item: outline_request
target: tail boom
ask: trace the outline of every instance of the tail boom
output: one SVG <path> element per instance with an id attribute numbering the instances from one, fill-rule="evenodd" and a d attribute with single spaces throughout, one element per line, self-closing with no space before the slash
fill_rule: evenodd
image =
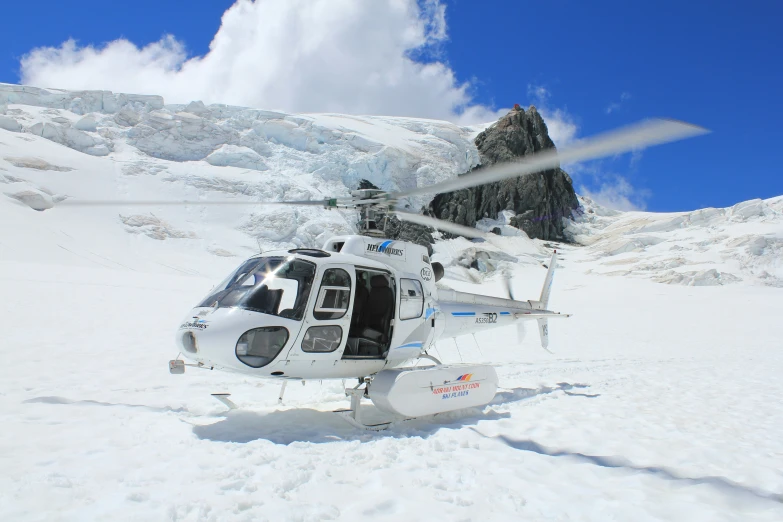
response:
<path id="1" fill-rule="evenodd" d="M 447 338 L 474 333 L 488 328 L 507 325 L 526 320 L 537 320 L 542 347 L 547 348 L 549 343 L 547 322 L 549 318 L 567 318 L 571 315 L 547 310 L 557 260 L 555 251 L 552 256 L 539 301 L 531 300 L 523 301 L 463 292 L 442 288 L 438 288 L 439 315 L 445 323 L 439 333 L 439 337 Z"/>

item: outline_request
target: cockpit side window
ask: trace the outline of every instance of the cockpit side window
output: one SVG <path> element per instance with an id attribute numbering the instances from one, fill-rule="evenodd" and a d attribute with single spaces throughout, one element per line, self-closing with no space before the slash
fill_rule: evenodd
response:
<path id="1" fill-rule="evenodd" d="M 351 280 L 349 275 L 345 270 L 338 268 L 332 268 L 325 271 L 321 281 L 321 285 L 313 314 L 314 318 L 320 320 L 333 320 L 342 318 L 347 312 L 350 299 L 351 289 Z"/>

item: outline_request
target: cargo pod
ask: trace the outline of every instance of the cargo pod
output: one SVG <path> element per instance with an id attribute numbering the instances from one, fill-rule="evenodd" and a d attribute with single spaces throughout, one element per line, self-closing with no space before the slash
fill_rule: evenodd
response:
<path id="1" fill-rule="evenodd" d="M 491 401 L 496 393 L 498 380 L 494 367 L 487 365 L 454 364 L 456 365 L 440 365 L 420 368 L 390 369 L 379 372 L 372 381 L 369 387 L 369 396 L 375 406 L 380 410 L 390 414 L 407 418 L 412 418 L 485 405 Z"/>

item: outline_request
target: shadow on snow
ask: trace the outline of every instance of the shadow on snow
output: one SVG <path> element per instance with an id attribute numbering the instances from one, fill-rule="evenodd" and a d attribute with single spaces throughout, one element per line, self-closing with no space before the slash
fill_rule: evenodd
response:
<path id="1" fill-rule="evenodd" d="M 559 391 L 563 391 L 566 395 L 590 398 L 595 398 L 600 396 L 600 394 L 588 394 L 569 391 L 573 389 L 581 389 L 589 387 L 589 385 L 583 384 L 573 384 L 562 382 L 553 387 L 543 386 L 535 389 L 525 388 L 515 388 L 497 393 L 489 405 L 498 405 L 525 400 L 536 396 L 547 395 Z"/>
<path id="2" fill-rule="evenodd" d="M 166 412 L 183 413 L 188 411 L 187 408 L 155 407 L 144 405 L 117 403 L 111 403 L 92 400 L 73 400 L 56 396 L 44 396 L 30 399 L 23 401 L 23 403 L 61 404 L 66 405 L 72 404 L 77 405 L 110 406 L 115 406 L 124 407 L 156 412 Z"/>
<path id="3" fill-rule="evenodd" d="M 406 437 L 417 436 L 425 438 L 442 429 L 456 429 L 477 424 L 481 421 L 509 418 L 512 414 L 485 407 L 477 407 L 442 413 L 393 424 L 389 429 L 381 432 L 363 431 L 352 426 L 333 412 L 301 408 L 263 412 L 232 410 L 216 415 L 209 415 L 221 419 L 214 423 L 193 425 L 193 433 L 201 439 L 219 442 L 246 443 L 261 439 L 285 445 L 297 442 L 323 443 L 355 440 L 366 441 L 391 437 Z M 599 396 L 573 392 L 569 390 L 589 387 L 584 384 L 559 383 L 552 387 L 545 386 L 537 388 L 514 388 L 498 392 L 488 406 L 498 406 L 518 402 L 561 391 L 567 395 L 593 398 Z M 75 400 L 54 396 L 45 396 L 25 400 L 26 403 L 123 407 L 156 412 L 188 413 L 187 408 L 156 407 L 143 405 L 105 402 L 90 400 Z M 363 419 L 368 422 L 383 422 L 383 414 L 366 401 L 362 408 Z"/>
<path id="4" fill-rule="evenodd" d="M 230 411 L 223 414 L 224 419 L 212 424 L 195 426 L 193 430 L 198 438 L 221 442 L 245 443 L 262 439 L 278 444 L 289 444 L 295 442 L 323 443 L 328 442 L 356 440 L 366 441 L 383 438 L 420 436 L 425 438 L 442 429 L 455 429 L 475 425 L 480 421 L 510 418 L 510 413 L 478 407 L 442 413 L 418 418 L 394 424 L 388 429 L 381 432 L 362 431 L 352 426 L 333 412 L 310 409 L 300 409 L 281 410 L 265 413 L 245 411 Z M 555 387 L 517 388 L 499 392 L 487 406 L 494 406 L 517 402 L 560 391 L 569 395 L 592 398 L 599 396 L 572 392 L 568 390 L 588 387 L 584 384 L 558 383 Z M 370 404 L 362 404 L 363 419 L 372 422 L 382 422 L 381 413 Z"/>
<path id="5" fill-rule="evenodd" d="M 471 429 L 484 437 L 496 440 L 514 449 L 531 452 L 550 457 L 568 457 L 605 468 L 612 468 L 644 473 L 664 479 L 690 485 L 709 485 L 725 493 L 751 495 L 761 499 L 772 500 L 779 503 L 783 503 L 783 494 L 769 492 L 740 484 L 721 476 L 687 477 L 667 468 L 656 466 L 644 466 L 636 465 L 624 457 L 591 455 L 567 450 L 550 448 L 542 445 L 532 440 L 515 440 L 503 435 L 489 436 L 483 434 L 474 428 Z"/>

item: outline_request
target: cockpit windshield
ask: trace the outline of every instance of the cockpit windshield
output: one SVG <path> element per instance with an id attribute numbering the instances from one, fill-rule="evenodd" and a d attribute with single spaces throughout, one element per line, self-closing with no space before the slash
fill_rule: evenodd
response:
<path id="1" fill-rule="evenodd" d="M 292 257 L 281 257 L 252 258 L 248 260 L 212 291 L 210 295 L 200 303 L 198 307 L 237 307 L 289 319 L 299 320 L 303 318 L 307 302 L 316 271 L 316 264 Z"/>

